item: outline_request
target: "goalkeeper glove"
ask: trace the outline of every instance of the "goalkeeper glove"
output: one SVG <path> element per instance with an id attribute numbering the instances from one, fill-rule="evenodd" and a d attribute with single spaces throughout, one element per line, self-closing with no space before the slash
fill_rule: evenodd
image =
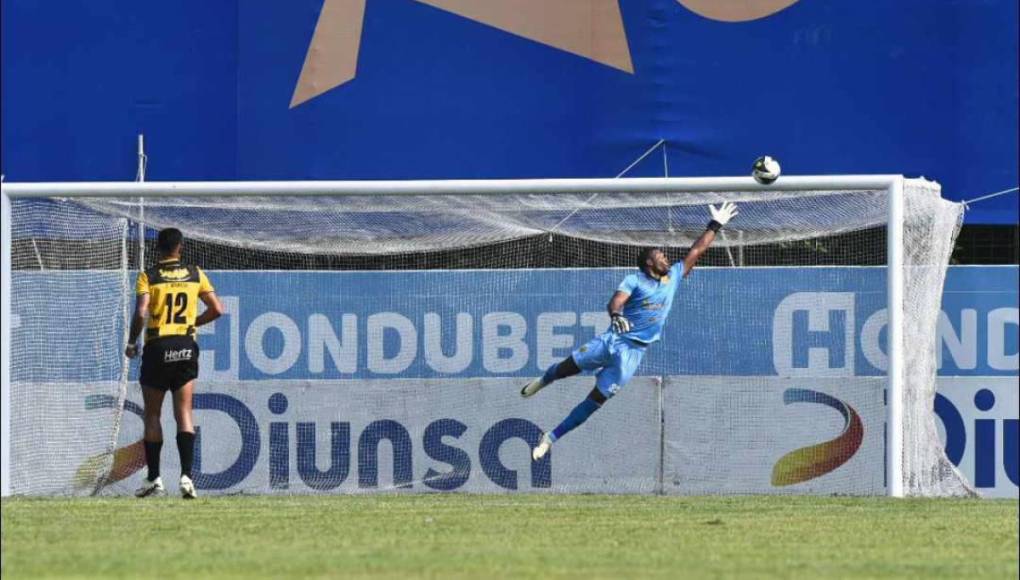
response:
<path id="1" fill-rule="evenodd" d="M 618 334 L 623 334 L 631 331 L 631 323 L 620 313 L 611 313 L 611 326 L 614 332 Z"/>
<path id="2" fill-rule="evenodd" d="M 709 204 L 709 208 L 712 218 L 708 225 L 707 229 L 717 232 L 724 226 L 734 217 L 738 214 L 736 205 L 730 202 L 725 202 L 718 208 Z"/>

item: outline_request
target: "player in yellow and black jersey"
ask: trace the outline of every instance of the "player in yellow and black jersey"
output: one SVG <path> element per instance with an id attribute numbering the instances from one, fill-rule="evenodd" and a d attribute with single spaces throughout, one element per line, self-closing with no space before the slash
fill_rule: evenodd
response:
<path id="1" fill-rule="evenodd" d="M 174 413 L 177 424 L 177 444 L 181 461 L 180 489 L 184 498 L 194 498 L 196 494 L 191 476 L 192 472 L 195 431 L 192 420 L 192 398 L 195 380 L 198 375 L 198 346 L 195 338 L 196 328 L 212 321 L 222 315 L 223 309 L 209 280 L 201 269 L 181 262 L 183 235 L 177 228 L 161 230 L 158 237 L 159 260 L 155 266 L 139 274 L 136 287 L 136 308 L 125 353 L 130 359 L 138 355 L 137 339 L 145 326 L 145 340 L 140 377 L 144 401 L 144 444 L 148 475 L 136 495 L 142 497 L 163 494 L 164 490 L 159 471 L 160 455 L 163 439 L 160 419 L 163 400 L 167 390 L 172 393 Z M 205 304 L 205 310 L 198 315 L 199 301 Z"/>

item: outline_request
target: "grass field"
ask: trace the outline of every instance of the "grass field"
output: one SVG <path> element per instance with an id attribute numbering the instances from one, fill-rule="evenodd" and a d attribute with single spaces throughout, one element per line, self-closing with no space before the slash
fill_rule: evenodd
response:
<path id="1" fill-rule="evenodd" d="M 875 577 L 1018 578 L 1018 503 L 1014 501 L 964 500 L 890 500 L 886 498 L 581 496 L 481 496 L 477 495 L 427 495 L 203 498 L 189 503 L 178 499 L 5 499 L 2 503 L 2 572 L 4 580 L 32 577 L 390 577 L 537 577 L 619 578 L 624 577 L 789 577 L 820 578 Z"/>

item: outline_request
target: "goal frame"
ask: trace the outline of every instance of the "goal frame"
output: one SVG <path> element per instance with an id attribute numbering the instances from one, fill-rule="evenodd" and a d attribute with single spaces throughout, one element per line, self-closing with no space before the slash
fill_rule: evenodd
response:
<path id="1" fill-rule="evenodd" d="M 758 183 L 750 177 L 718 177 L 673 178 L 464 180 L 294 181 L 58 182 L 0 183 L 0 288 L 2 306 L 0 313 L 0 496 L 10 496 L 12 465 L 10 428 L 12 325 L 11 320 L 12 198 L 135 197 L 265 196 L 270 195 L 304 196 L 385 195 L 500 195 L 526 193 L 544 194 L 613 193 L 674 193 L 716 191 L 766 191 L 775 187 Z M 903 473 L 903 285 L 904 175 L 831 175 L 827 176 L 783 176 L 781 189 L 789 191 L 860 189 L 885 191 L 888 196 L 888 217 L 886 226 L 888 335 L 888 362 L 886 392 L 886 451 L 887 495 L 899 498 L 904 496 Z"/>

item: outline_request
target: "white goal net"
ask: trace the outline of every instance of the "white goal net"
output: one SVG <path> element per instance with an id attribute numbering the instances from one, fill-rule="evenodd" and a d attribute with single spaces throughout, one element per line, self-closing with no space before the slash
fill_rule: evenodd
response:
<path id="1" fill-rule="evenodd" d="M 669 494 L 766 493 L 882 495 L 899 486 L 906 495 L 967 495 L 973 491 L 944 455 L 935 414 L 936 326 L 946 268 L 963 209 L 941 198 L 937 183 L 890 179 L 903 187 L 902 241 L 889 246 L 890 186 L 853 187 L 857 180 L 785 178 L 766 189 L 746 179 L 605 180 L 594 190 L 535 182 L 499 182 L 500 194 L 434 182 L 371 191 L 348 184 L 204 184 L 202 192 L 150 183 L 89 195 L 87 184 L 3 185 L 10 207 L 8 343 L 3 347 L 11 376 L 4 395 L 9 417 L 4 482 L 15 495 L 124 494 L 139 484 L 144 468 L 138 363 L 122 356 L 136 273 L 156 260 L 155 233 L 176 226 L 185 233 L 184 261 L 203 267 L 228 312 L 199 332 L 200 372 L 194 399 L 197 439 L 195 479 L 201 493 L 354 493 L 404 491 L 664 493 Z M 645 247 L 663 247 L 671 260 L 681 259 L 709 222 L 708 204 L 734 201 L 740 210 L 681 286 L 661 341 L 651 346 L 634 379 L 543 459 L 532 463 L 529 450 L 592 390 L 592 375 L 559 381 L 529 400 L 519 397 L 520 386 L 607 328 L 606 303 Z M 902 258 L 901 410 L 889 411 L 889 345 L 890 247 Z M 164 446 L 163 473 L 174 477 L 178 465 L 174 445 Z M 173 416 L 164 408 L 164 432 L 172 441 Z"/>

